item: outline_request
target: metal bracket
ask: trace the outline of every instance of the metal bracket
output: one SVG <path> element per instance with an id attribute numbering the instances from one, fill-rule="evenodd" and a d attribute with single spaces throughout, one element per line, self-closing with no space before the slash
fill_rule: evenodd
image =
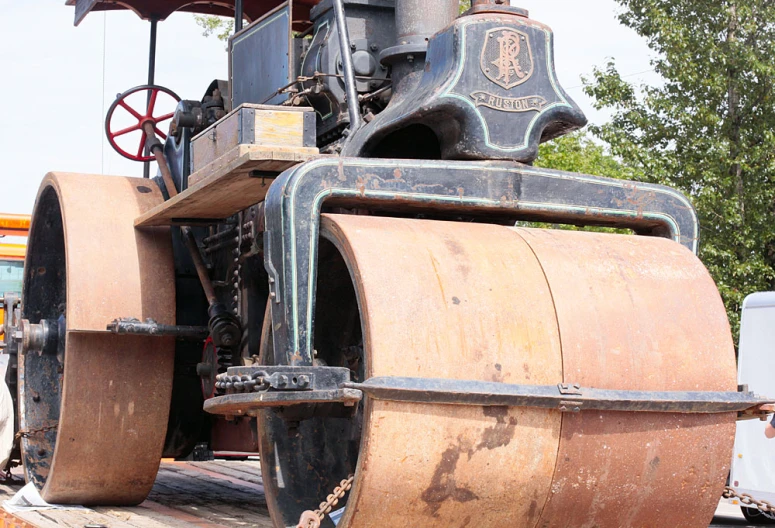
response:
<path id="1" fill-rule="evenodd" d="M 205 401 L 205 411 L 217 414 L 250 414 L 267 407 L 285 407 L 302 404 L 319 403 L 341 403 L 351 406 L 358 402 L 364 394 L 376 400 L 429 404 L 526 407 L 554 409 L 564 412 L 578 413 L 582 410 L 679 413 L 718 413 L 737 412 L 746 418 L 760 413 L 760 406 L 772 403 L 772 399 L 760 397 L 751 392 L 673 391 L 640 391 L 591 388 L 572 383 L 561 383 L 554 385 L 526 385 L 470 380 L 400 377 L 373 377 L 362 383 L 351 382 L 349 369 L 342 367 L 253 366 L 229 368 L 227 373 L 219 375 L 216 386 L 228 394 Z"/>
<path id="2" fill-rule="evenodd" d="M 745 412 L 773 400 L 759 397 L 751 392 L 650 391 L 613 390 L 582 387 L 576 384 L 540 385 L 523 385 L 467 380 L 394 377 L 374 377 L 362 383 L 345 383 L 344 387 L 359 390 L 376 400 L 461 405 L 506 406 L 534 407 L 556 409 L 565 412 L 578 412 L 582 410 L 646 412 L 704 413 Z M 567 399 L 568 394 L 577 396 L 571 400 Z"/>
<path id="3" fill-rule="evenodd" d="M 560 394 L 567 395 L 581 395 L 581 386 L 578 384 L 574 384 L 558 383 L 558 387 Z"/>
<path id="4" fill-rule="evenodd" d="M 350 369 L 342 367 L 251 366 L 253 367 L 230 367 L 227 372 L 217 376 L 216 389 L 227 393 L 208 400 L 204 404 L 204 411 L 215 414 L 235 415 L 252 414 L 261 408 L 274 407 L 284 407 L 303 404 L 341 403 L 351 407 L 363 398 L 360 390 L 342 387 L 350 380 Z"/>
<path id="5" fill-rule="evenodd" d="M 271 185 L 266 201 L 265 266 L 269 274 L 274 347 L 274 365 L 311 365 L 314 326 L 316 267 L 320 215 L 324 206 L 338 206 L 391 212 L 422 211 L 427 213 L 458 214 L 510 220 L 546 221 L 582 225 L 601 225 L 631 229 L 642 235 L 668 237 L 696 252 L 699 233 L 696 214 L 689 201 L 677 191 L 661 186 L 547 170 L 506 162 L 431 161 L 344 158 L 332 159 L 323 158 L 301 164 L 281 174 Z"/>

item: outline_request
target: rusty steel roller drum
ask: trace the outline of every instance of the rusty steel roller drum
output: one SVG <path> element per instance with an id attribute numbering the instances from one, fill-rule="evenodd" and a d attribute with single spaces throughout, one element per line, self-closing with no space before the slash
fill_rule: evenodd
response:
<path id="1" fill-rule="evenodd" d="M 736 391 L 735 358 L 726 313 L 713 281 L 696 256 L 675 242 L 659 238 L 365 216 L 325 215 L 322 220 L 315 346 L 318 356 L 331 366 L 349 365 L 357 377 L 392 376 L 463 379 L 543 385 L 565 382 L 606 389 L 672 391 Z M 582 411 L 576 414 L 544 409 L 420 404 L 367 399 L 349 427 L 340 418 L 316 419 L 289 444 L 282 435 L 287 433 L 268 412 L 261 413 L 262 457 L 270 509 L 277 527 L 290 525 L 296 508 L 315 509 L 318 503 L 303 490 L 317 488 L 320 501 L 354 468 L 355 481 L 340 528 L 429 527 L 706 527 L 712 518 L 727 475 L 733 443 L 736 414 L 687 414 Z M 351 349 L 362 338 L 362 366 L 346 353 L 341 361 L 327 349 Z M 345 267 L 352 293 L 342 286 Z"/>
<path id="2" fill-rule="evenodd" d="M 143 501 L 154 483 L 165 438 L 173 377 L 174 341 L 166 338 L 111 335 L 106 330 L 107 324 L 119 317 L 154 318 L 158 323 L 175 324 L 175 297 L 171 242 L 168 228 L 134 230 L 133 219 L 164 201 L 156 184 L 146 179 L 53 173 L 45 177 L 38 195 L 31 227 L 25 273 L 22 316 L 35 325 L 44 319 L 59 324 L 60 335 L 56 353 L 30 352 L 19 358 L 20 428 L 30 434 L 21 441 L 26 478 L 34 482 L 47 502 L 57 503 L 132 505 Z"/>

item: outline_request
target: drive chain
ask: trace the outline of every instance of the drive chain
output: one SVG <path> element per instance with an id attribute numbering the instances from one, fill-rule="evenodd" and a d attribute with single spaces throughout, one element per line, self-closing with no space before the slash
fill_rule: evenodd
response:
<path id="1" fill-rule="evenodd" d="M 746 493 L 741 493 L 732 488 L 727 486 L 722 494 L 723 498 L 734 498 L 739 499 L 741 503 L 747 506 L 753 506 L 766 513 L 775 513 L 775 505 L 765 500 L 758 500 Z"/>
<path id="2" fill-rule="evenodd" d="M 313 511 L 308 510 L 302 513 L 297 528 L 319 528 L 323 519 L 344 496 L 352 487 L 354 476 L 350 475 L 347 479 L 341 481 L 340 483 L 327 498 L 324 502 L 320 503 L 319 508 Z"/>

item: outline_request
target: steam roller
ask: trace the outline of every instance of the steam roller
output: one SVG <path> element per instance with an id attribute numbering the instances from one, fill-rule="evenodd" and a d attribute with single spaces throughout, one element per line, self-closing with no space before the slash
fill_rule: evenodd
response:
<path id="1" fill-rule="evenodd" d="M 111 143 L 126 158 L 156 166 L 155 178 L 52 173 L 41 184 L 32 222 L 22 302 L 6 295 L 5 348 L 10 364 L 6 380 L 18 405 L 17 460 L 47 502 L 126 505 L 141 503 L 152 488 L 161 456 L 184 458 L 195 450 L 259 453 L 269 511 L 275 528 L 464 527 L 706 527 L 725 487 L 737 419 L 764 417 L 770 400 L 737 386 L 734 348 L 724 307 L 712 279 L 696 256 L 699 242 L 698 217 L 686 196 L 667 187 L 534 167 L 539 144 L 585 126 L 586 118 L 555 78 L 552 31 L 517 7 L 481 0 L 459 16 L 457 1 L 435 2 L 432 10 L 421 0 L 334 0 L 205 2 L 125 0 L 121 3 L 72 0 L 78 23 L 93 10 L 130 8 L 154 24 L 179 8 L 212 15 L 235 11 L 235 33 L 229 40 L 230 80 L 211 82 L 201 100 L 179 99 L 171 89 L 149 84 L 121 93 L 109 110 L 105 127 Z"/>

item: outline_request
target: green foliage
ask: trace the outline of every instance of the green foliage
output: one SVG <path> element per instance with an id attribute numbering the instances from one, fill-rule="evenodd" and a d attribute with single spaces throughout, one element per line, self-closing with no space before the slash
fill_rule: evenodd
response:
<path id="1" fill-rule="evenodd" d="M 543 144 L 539 148 L 539 156 L 534 166 L 559 170 L 623 179 L 638 179 L 640 175 L 635 170 L 624 165 L 608 153 L 605 147 L 594 141 L 585 130 L 564 136 Z"/>
<path id="2" fill-rule="evenodd" d="M 701 257 L 715 279 L 726 305 L 736 336 L 742 299 L 751 292 L 775 289 L 775 99 L 775 4 L 770 0 L 616 0 L 625 8 L 619 20 L 647 39 L 649 47 L 658 55 L 651 63 L 665 81 L 659 86 L 635 87 L 622 79 L 613 61 L 595 72 L 585 91 L 596 100 L 596 107 L 614 112 L 609 124 L 592 128 L 593 133 L 609 145 L 613 154 L 640 173 L 642 180 L 671 186 L 685 192 L 695 205 L 701 219 Z"/>
<path id="3" fill-rule="evenodd" d="M 216 16 L 194 15 L 195 23 L 203 29 L 203 36 L 208 37 L 215 35 L 219 40 L 224 41 L 228 40 L 234 29 L 234 19 Z"/>

